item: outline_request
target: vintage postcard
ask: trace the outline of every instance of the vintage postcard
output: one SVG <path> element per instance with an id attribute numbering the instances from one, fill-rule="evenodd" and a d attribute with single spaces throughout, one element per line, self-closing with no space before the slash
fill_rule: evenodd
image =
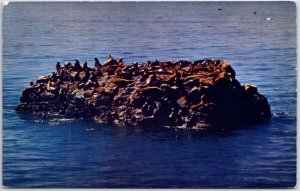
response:
<path id="1" fill-rule="evenodd" d="M 5 188 L 218 188 L 292 188 L 296 186 L 296 74 L 297 57 L 296 52 L 296 4 L 292 2 L 242 2 L 58 2 L 12 2 L 3 4 L 3 61 L 2 65 L 3 131 L 3 144 L 2 183 Z"/>

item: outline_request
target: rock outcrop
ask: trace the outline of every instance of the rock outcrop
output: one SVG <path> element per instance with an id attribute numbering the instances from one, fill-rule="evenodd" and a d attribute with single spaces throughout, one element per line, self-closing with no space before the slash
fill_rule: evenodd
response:
<path id="1" fill-rule="evenodd" d="M 243 125 L 262 123 L 271 117 L 270 107 L 266 98 L 257 92 L 257 88 L 249 84 L 241 85 L 235 77 L 235 70 L 225 60 L 200 60 L 193 62 L 183 60 L 177 61 L 149 61 L 143 64 L 136 63 L 129 65 L 123 63 L 122 59 L 115 60 L 111 56 L 101 65 L 96 57 L 93 69 L 88 67 L 86 62 L 81 65 L 77 59 L 74 64 L 67 62 L 62 67 L 58 61 L 56 65 L 56 71 L 50 75 L 39 77 L 35 83 L 31 82 L 28 88 L 24 90 L 20 98 L 20 102 L 16 110 L 22 112 L 42 112 L 48 114 L 60 114 L 67 117 L 94 119 L 101 122 L 125 126 L 195 128 L 209 130 L 239 127 Z"/>

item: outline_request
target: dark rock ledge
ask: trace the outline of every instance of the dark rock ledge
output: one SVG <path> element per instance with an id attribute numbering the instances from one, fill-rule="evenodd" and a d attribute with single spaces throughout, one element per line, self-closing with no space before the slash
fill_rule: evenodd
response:
<path id="1" fill-rule="evenodd" d="M 77 59 L 74 64 L 68 62 L 62 66 L 57 62 L 55 74 L 39 77 L 35 83 L 31 82 L 29 86 L 22 93 L 19 104 L 15 109 L 20 112 L 33 112 L 51 114 L 59 114 L 66 117 L 93 119 L 100 122 L 122 126 L 155 127 L 197 128 L 206 130 L 218 128 L 224 129 L 260 123 L 268 120 L 271 116 L 270 107 L 266 98 L 257 92 L 257 88 L 249 84 L 241 85 L 235 78 L 235 70 L 224 60 L 200 60 L 193 62 L 183 60 L 177 61 L 154 61 L 142 64 L 135 63 L 130 65 L 123 63 L 122 59 L 115 60 L 111 56 L 101 65 L 96 57 L 94 67 L 88 67 L 86 61 L 81 65 Z"/>

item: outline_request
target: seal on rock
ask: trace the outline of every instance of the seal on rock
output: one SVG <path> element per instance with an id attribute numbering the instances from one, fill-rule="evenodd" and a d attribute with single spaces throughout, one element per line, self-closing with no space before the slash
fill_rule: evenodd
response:
<path id="1" fill-rule="evenodd" d="M 254 95 L 252 94 L 257 94 L 258 93 L 257 89 L 258 88 L 249 84 L 246 84 L 243 86 L 246 91 L 247 92 L 249 92 L 247 93 Z"/>
<path id="2" fill-rule="evenodd" d="M 82 68 L 84 70 L 88 70 L 87 61 L 84 61 Z"/>
<path id="3" fill-rule="evenodd" d="M 68 69 L 69 68 L 73 65 L 72 64 L 70 61 L 66 61 L 68 62 L 65 62 L 64 67 Z"/>
<path id="4" fill-rule="evenodd" d="M 120 66 L 124 66 L 123 59 L 122 57 L 117 60 L 117 64 Z"/>
<path id="5" fill-rule="evenodd" d="M 98 70 L 99 70 L 103 67 L 102 66 L 99 61 L 98 58 L 94 58 L 95 65 L 95 69 Z"/>
<path id="6" fill-rule="evenodd" d="M 56 70 L 58 73 L 61 68 L 61 66 L 60 62 L 57 62 L 56 66 Z"/>
<path id="7" fill-rule="evenodd" d="M 81 68 L 80 63 L 78 59 L 75 59 L 74 68 L 74 70 L 78 70 L 77 71 L 82 69 L 82 66 Z"/>
<path id="8" fill-rule="evenodd" d="M 112 56 L 113 55 L 109 55 L 107 60 L 103 63 L 104 66 L 115 65 L 117 64 L 117 61 L 115 60 L 114 59 Z"/>
<path id="9" fill-rule="evenodd" d="M 122 86 L 123 87 L 135 81 L 131 80 L 128 80 L 120 78 L 113 78 L 115 79 L 111 80 L 111 83 L 113 83 L 119 86 Z"/>

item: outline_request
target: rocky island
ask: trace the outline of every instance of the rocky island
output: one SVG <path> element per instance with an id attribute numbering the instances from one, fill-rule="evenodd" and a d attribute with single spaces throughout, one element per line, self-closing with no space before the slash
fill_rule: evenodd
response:
<path id="1" fill-rule="evenodd" d="M 192 62 L 184 60 L 174 61 L 151 61 L 141 64 L 136 63 L 130 64 L 124 64 L 122 58 L 115 60 L 111 55 L 102 65 L 96 57 L 94 67 L 88 67 L 87 61 L 82 64 L 76 59 L 74 64 L 67 62 L 63 65 L 58 62 L 56 66 L 56 71 L 49 75 L 39 77 L 35 83 L 30 82 L 29 86 L 22 93 L 19 104 L 15 109 L 20 112 L 30 112 L 50 114 L 59 114 L 66 117 L 93 119 L 100 122 L 122 126 L 194 128 L 206 130 L 227 129 L 250 124 L 257 124 L 268 120 L 271 115 L 269 103 L 265 97 L 258 93 L 257 87 L 247 84 L 241 85 L 235 77 L 235 70 L 224 60 L 199 60 Z"/>

